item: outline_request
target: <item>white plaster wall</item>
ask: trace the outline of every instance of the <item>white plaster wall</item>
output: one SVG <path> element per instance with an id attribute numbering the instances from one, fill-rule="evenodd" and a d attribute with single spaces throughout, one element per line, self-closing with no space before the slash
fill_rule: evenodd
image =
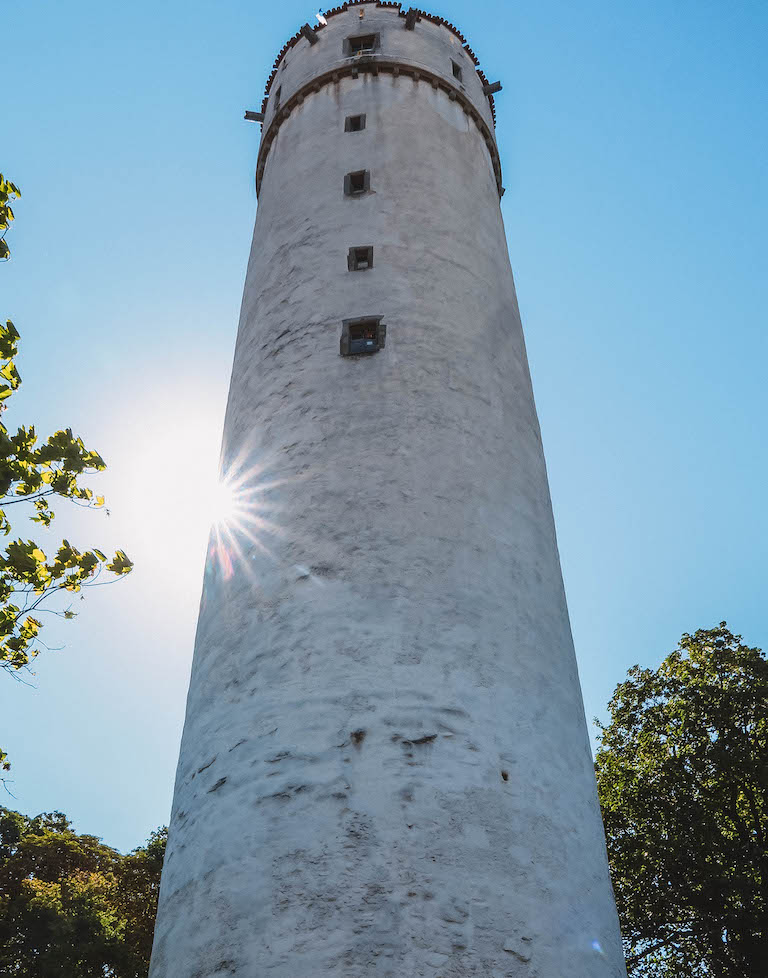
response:
<path id="1" fill-rule="evenodd" d="M 223 465 L 249 471 L 275 531 L 238 536 L 232 574 L 213 556 L 207 564 L 150 978 L 209 978 L 230 973 L 254 978 L 618 978 L 625 975 L 553 525 L 546 474 L 495 181 L 483 138 L 448 94 L 405 76 L 344 78 L 308 97 L 281 126 L 265 168 L 245 289 L 226 423 Z M 342 318 L 381 314 L 388 326 L 387 349 L 369 357 L 341 358 L 338 352 Z M 370 168 L 371 192 L 358 200 L 343 197 L 344 173 Z M 374 245 L 374 269 L 347 272 L 348 247 Z M 364 132 L 343 133 L 346 114 L 366 112 Z M 328 22 L 335 26 L 357 15 L 354 8 Z"/>

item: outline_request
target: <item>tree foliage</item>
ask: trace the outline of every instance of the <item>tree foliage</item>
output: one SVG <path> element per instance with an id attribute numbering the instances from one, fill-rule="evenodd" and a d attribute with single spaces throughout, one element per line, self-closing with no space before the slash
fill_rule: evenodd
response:
<path id="1" fill-rule="evenodd" d="M 718 627 L 686 635 L 656 670 L 633 667 L 610 699 L 610 723 L 602 725 L 595 769 L 630 975 L 637 978 L 751 978 L 768 973 L 768 661 L 759 649 L 748 647 L 721 622 Z"/>
<path id="2" fill-rule="evenodd" d="M 51 813 L 31 818 L 0 807 L 0 976 L 11 978 L 147 978 L 166 834 L 164 828 L 152 834 L 147 844 L 124 856 L 93 836 L 76 834 L 63 813 Z"/>
<path id="3" fill-rule="evenodd" d="M 9 248 L 5 240 L 6 233 L 14 219 L 14 214 L 11 205 L 12 201 L 21 196 L 19 189 L 11 182 L 7 180 L 0 173 L 0 260 L 8 260 L 10 256 Z"/>
<path id="4" fill-rule="evenodd" d="M 74 612 L 49 598 L 72 596 L 95 583 L 95 579 L 105 570 L 118 578 L 129 573 L 133 566 L 124 551 L 119 550 L 110 558 L 96 548 L 81 551 L 64 539 L 49 555 L 35 540 L 19 538 L 11 541 L 0 552 L 0 668 L 13 674 L 28 666 L 43 646 L 39 638 L 44 611 L 72 619 Z M 104 505 L 104 499 L 82 483 L 81 479 L 107 468 L 101 456 L 88 448 L 69 428 L 57 431 L 45 439 L 39 439 L 34 426 L 20 426 L 13 433 L 0 422 L 0 534 L 8 537 L 12 532 L 11 516 L 18 512 L 10 507 L 22 505 L 21 514 L 42 527 L 49 527 L 56 516 L 51 502 L 65 500 L 80 507 L 98 509 Z M 5 411 L 10 397 L 20 388 L 21 380 L 16 364 L 20 336 L 13 323 L 9 319 L 0 329 L 0 412 Z M 0 230 L 4 234 L 14 217 L 9 201 L 20 195 L 18 189 L 0 174 Z M 0 238 L 0 258 L 9 258 L 9 250 L 4 238 Z M 6 753 L 0 749 L 0 766 L 4 771 L 10 768 Z"/>

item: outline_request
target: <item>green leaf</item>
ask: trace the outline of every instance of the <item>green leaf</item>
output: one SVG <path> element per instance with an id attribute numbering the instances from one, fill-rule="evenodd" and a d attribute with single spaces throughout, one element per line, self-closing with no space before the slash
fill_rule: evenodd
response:
<path id="1" fill-rule="evenodd" d="M 134 566 L 127 556 L 124 551 L 118 550 L 113 559 L 107 566 L 108 570 L 112 571 L 115 575 L 124 575 L 130 573 Z"/>

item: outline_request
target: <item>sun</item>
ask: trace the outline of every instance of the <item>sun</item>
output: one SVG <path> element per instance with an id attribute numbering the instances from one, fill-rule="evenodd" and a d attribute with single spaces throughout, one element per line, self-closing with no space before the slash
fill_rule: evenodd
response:
<path id="1" fill-rule="evenodd" d="M 124 547 L 143 574 L 150 575 L 180 596 L 195 591 L 207 560 L 213 572 L 222 569 L 225 578 L 237 573 L 257 576 L 265 560 L 272 560 L 275 544 L 286 533 L 282 517 L 282 479 L 273 455 L 265 456 L 250 440 L 234 452 L 222 452 L 222 411 L 211 396 L 191 398 L 188 387 L 204 388 L 204 384 L 171 386 L 159 382 L 134 411 L 122 413 L 113 450 L 116 461 L 110 468 L 104 488 L 113 514 L 108 529 L 117 546 Z"/>
<path id="2" fill-rule="evenodd" d="M 240 515 L 240 501 L 233 485 L 226 480 L 220 479 L 213 486 L 210 493 L 210 499 L 208 505 L 210 523 L 216 527 L 224 527 L 235 523 Z"/>
<path id="3" fill-rule="evenodd" d="M 256 464 L 244 448 L 240 455 L 232 461 L 217 481 L 209 484 L 207 511 L 211 531 L 208 552 L 209 565 L 221 568 L 225 578 L 229 578 L 238 568 L 252 574 L 252 563 L 257 553 L 274 560 L 270 541 L 284 532 L 279 522 L 279 505 L 274 497 L 274 491 L 279 490 L 285 480 L 271 477 L 271 467 L 265 463 Z"/>

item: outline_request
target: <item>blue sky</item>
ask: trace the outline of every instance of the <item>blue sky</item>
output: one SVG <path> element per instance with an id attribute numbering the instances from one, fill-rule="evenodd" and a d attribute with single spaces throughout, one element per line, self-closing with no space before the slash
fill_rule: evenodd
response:
<path id="1" fill-rule="evenodd" d="M 502 80 L 497 131 L 507 191 L 502 207 L 518 290 L 549 469 L 562 562 L 588 717 L 599 715 L 630 664 L 655 665 L 685 631 L 727 620 L 751 644 L 768 645 L 765 603 L 766 513 L 766 166 L 767 146 L 765 48 L 768 6 L 756 0 L 647 0 L 644 4 L 546 1 L 510 4 L 448 0 L 431 9 L 463 29 L 489 78 Z M 277 50 L 316 9 L 290 0 L 274 5 L 236 0 L 117 4 L 39 0 L 7 14 L 0 169 L 22 187 L 10 263 L 0 269 L 0 314 L 13 318 L 22 334 L 22 389 L 6 416 L 7 424 L 35 422 L 42 432 L 70 425 L 106 457 L 110 470 L 92 484 L 107 496 L 111 514 L 63 514 L 58 531 L 81 545 L 124 546 L 138 566 L 129 580 L 91 592 L 76 622 L 49 624 L 46 642 L 63 648 L 39 658 L 33 687 L 0 678 L 0 742 L 14 757 L 13 805 L 25 811 L 64 809 L 78 826 L 125 850 L 168 818 L 201 583 L 207 521 L 240 300 L 256 205 L 253 178 L 259 127 L 242 121 L 243 109 L 258 107 Z"/>

